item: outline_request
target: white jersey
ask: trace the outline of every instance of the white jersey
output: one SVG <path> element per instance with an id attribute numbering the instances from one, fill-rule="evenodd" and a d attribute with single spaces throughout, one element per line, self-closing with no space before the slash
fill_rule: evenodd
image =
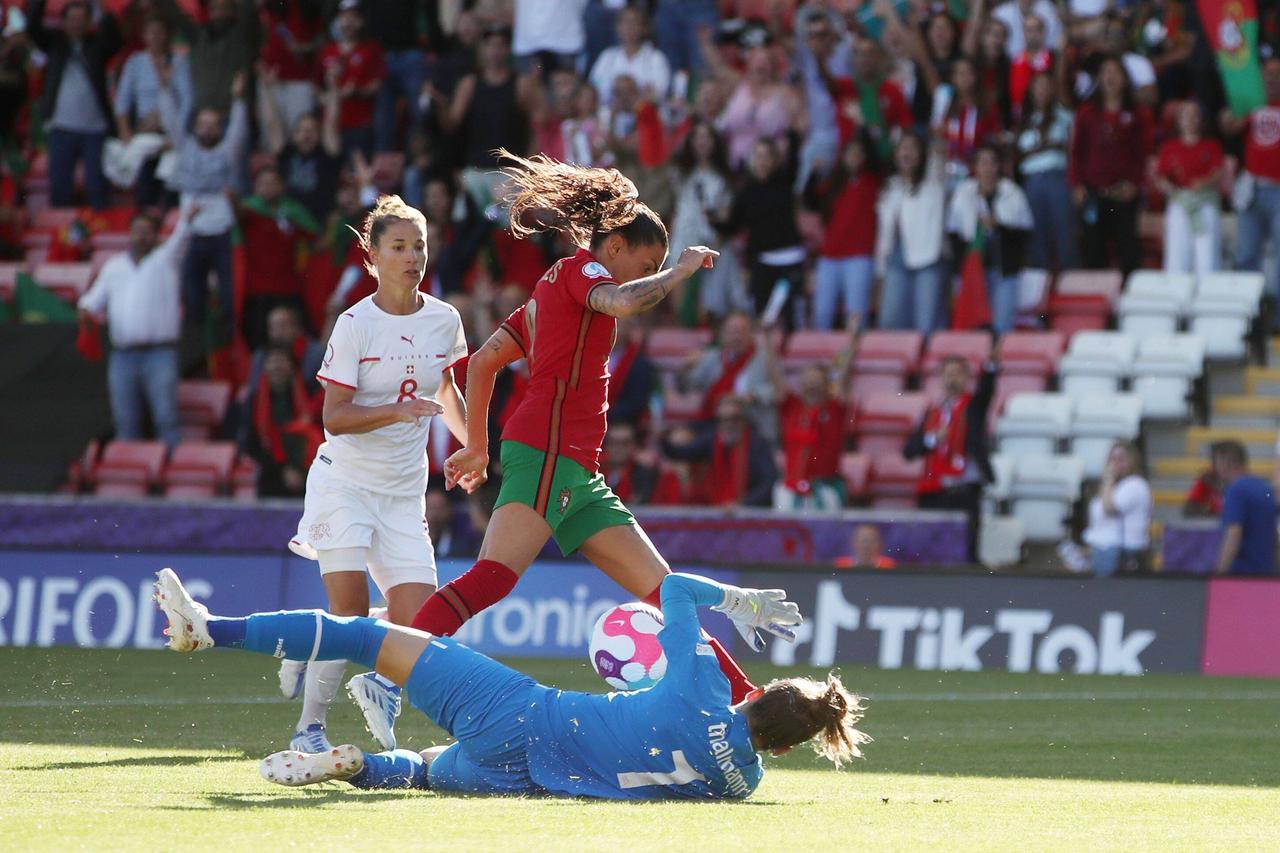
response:
<path id="1" fill-rule="evenodd" d="M 336 321 L 317 379 L 356 390 L 352 402 L 361 406 L 380 406 L 418 398 L 435 399 L 444 370 L 468 353 L 460 316 L 452 306 L 424 293 L 425 304 L 412 315 L 391 315 L 378 308 L 370 295 L 346 311 Z M 394 423 L 366 433 L 335 435 L 325 432 L 326 442 L 319 448 L 314 465 L 329 465 L 335 473 L 352 484 L 376 493 L 419 497 L 425 492 L 427 469 L 425 453 L 431 418 L 422 418 L 420 423 Z"/>

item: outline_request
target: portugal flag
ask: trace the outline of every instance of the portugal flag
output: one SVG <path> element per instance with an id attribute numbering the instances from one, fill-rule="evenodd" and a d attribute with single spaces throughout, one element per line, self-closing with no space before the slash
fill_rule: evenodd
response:
<path id="1" fill-rule="evenodd" d="M 1198 0 L 1198 7 L 1204 31 L 1214 52 L 1231 110 L 1236 116 L 1241 116 L 1266 103 L 1258 57 L 1258 42 L 1259 26 L 1256 0 Z"/>
<path id="2" fill-rule="evenodd" d="M 974 239 L 965 254 L 960 271 L 960 284 L 954 300 L 952 315 L 952 329 L 965 330 L 991 327 L 992 318 L 983 260 L 985 237 L 983 228 L 979 226 Z"/>

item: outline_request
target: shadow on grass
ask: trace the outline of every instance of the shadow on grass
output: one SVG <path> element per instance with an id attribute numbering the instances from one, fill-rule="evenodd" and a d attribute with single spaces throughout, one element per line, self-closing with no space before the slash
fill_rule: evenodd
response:
<path id="1" fill-rule="evenodd" d="M 210 763 L 238 762 L 249 758 L 248 754 L 234 755 L 187 755 L 157 754 L 157 755 L 90 761 L 60 761 L 14 766 L 12 770 L 21 771 L 83 770 L 102 768 L 193 766 Z"/>

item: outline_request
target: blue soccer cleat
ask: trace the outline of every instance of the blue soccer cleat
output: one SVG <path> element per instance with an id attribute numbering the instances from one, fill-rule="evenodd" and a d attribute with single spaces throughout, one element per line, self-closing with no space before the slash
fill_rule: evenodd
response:
<path id="1" fill-rule="evenodd" d="M 312 723 L 302 730 L 296 732 L 291 741 L 290 748 L 296 752 L 310 754 L 329 753 L 334 748 L 327 738 L 324 725 L 319 723 Z"/>
<path id="2" fill-rule="evenodd" d="M 371 672 L 355 676 L 347 684 L 348 693 L 362 712 L 369 730 L 385 751 L 395 750 L 397 743 L 394 731 L 394 723 L 401 711 L 401 691 L 400 687 L 376 674 Z"/>

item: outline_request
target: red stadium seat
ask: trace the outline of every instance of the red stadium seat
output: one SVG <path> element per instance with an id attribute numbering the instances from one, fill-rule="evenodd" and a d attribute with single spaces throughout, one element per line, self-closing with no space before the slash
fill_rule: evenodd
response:
<path id="1" fill-rule="evenodd" d="M 855 431 L 859 451 L 875 456 L 885 451 L 900 452 L 908 436 L 921 421 L 928 405 L 925 395 L 919 392 L 908 392 L 896 394 L 888 392 L 868 393 L 858 406 Z"/>
<path id="2" fill-rule="evenodd" d="M 1106 298 L 1109 304 L 1115 302 L 1121 291 L 1124 280 L 1119 270 L 1073 270 L 1063 272 L 1057 281 L 1056 296 L 1097 296 Z"/>
<path id="3" fill-rule="evenodd" d="M 236 461 L 231 477 L 232 491 L 232 498 L 237 501 L 250 502 L 257 500 L 257 485 L 259 470 L 257 463 L 249 457 L 243 456 Z"/>
<path id="4" fill-rule="evenodd" d="M 33 216 L 23 234 L 22 242 L 25 247 L 47 247 L 52 244 L 55 233 L 67 227 L 81 217 L 80 208 L 68 207 L 42 209 Z"/>
<path id="5" fill-rule="evenodd" d="M 2 262 L 0 266 L 0 301 L 7 301 L 13 298 L 16 287 L 16 282 L 18 275 L 26 271 L 27 267 L 24 262 Z"/>
<path id="6" fill-rule="evenodd" d="M 1122 274 L 1115 270 L 1075 270 L 1064 272 L 1058 280 L 1056 291 L 1049 301 L 1050 327 L 1070 338 L 1076 331 L 1105 329 L 1121 290 L 1123 282 Z"/>
<path id="7" fill-rule="evenodd" d="M 1045 378 L 1055 374 L 1066 345 L 1065 336 L 1059 331 L 1032 332 L 1028 331 L 1016 331 L 1005 334 L 999 345 L 1001 375 L 1027 375 Z"/>
<path id="8" fill-rule="evenodd" d="M 785 368 L 795 368 L 816 362 L 831 365 L 841 359 L 850 347 L 850 336 L 844 332 L 834 331 L 800 330 L 795 332 L 788 338 L 782 361 Z"/>
<path id="9" fill-rule="evenodd" d="M 143 494 L 159 482 L 164 465 L 166 450 L 165 445 L 158 441 L 135 441 L 121 440 L 107 443 L 95 472 L 95 494 L 113 496 Z"/>
<path id="10" fill-rule="evenodd" d="M 174 484 L 166 485 L 164 491 L 164 497 L 169 500 L 192 501 L 213 499 L 218 497 L 218 490 L 210 484 L 201 484 L 191 483 L 189 484 Z"/>
<path id="11" fill-rule="evenodd" d="M 989 333 L 982 331 L 939 331 L 931 335 L 921 368 L 922 373 L 927 377 L 936 374 L 942 361 L 949 357 L 958 356 L 965 359 L 969 364 L 971 371 L 976 375 L 990 358 L 992 345 Z"/>
<path id="12" fill-rule="evenodd" d="M 872 460 L 869 490 L 872 506 L 883 508 L 913 508 L 917 506 L 917 486 L 923 471 L 923 459 L 908 461 L 899 454 L 877 454 Z"/>
<path id="13" fill-rule="evenodd" d="M 215 380 L 185 380 L 179 382 L 177 392 L 180 423 L 184 440 L 206 440 L 221 427 L 232 397 L 232 383 Z"/>
<path id="14" fill-rule="evenodd" d="M 865 496 L 870 478 L 871 460 L 866 454 L 854 452 L 842 454 L 840 460 L 840 472 L 845 484 L 849 500 L 856 500 Z"/>
<path id="15" fill-rule="evenodd" d="M 88 290 L 94 274 L 92 265 L 86 261 L 82 263 L 42 263 L 36 266 L 32 275 L 36 282 L 66 301 L 74 303 Z"/>
<path id="16" fill-rule="evenodd" d="M 648 334 L 646 351 L 650 359 L 659 367 L 670 369 L 680 366 L 691 352 L 700 352 L 713 340 L 713 333 L 710 329 L 655 328 Z"/>
<path id="17" fill-rule="evenodd" d="M 230 483 L 237 452 L 233 442 L 191 442 L 181 444 L 175 449 L 163 477 L 166 497 L 207 496 L 211 496 L 226 489 Z M 199 487 L 195 491 L 189 487 Z"/>
<path id="18" fill-rule="evenodd" d="M 101 498 L 122 499 L 135 499 L 147 497 L 148 491 L 146 485 L 141 483 L 99 483 L 94 490 L 94 495 Z"/>
<path id="19" fill-rule="evenodd" d="M 128 250 L 130 238 L 129 231 L 103 231 L 91 235 L 90 244 L 95 252 L 100 251 L 108 251 L 116 253 Z"/>
<path id="20" fill-rule="evenodd" d="M 860 374 L 867 373 L 891 374 L 905 377 L 915 374 L 918 369 L 923 345 L 923 334 L 913 331 L 893 331 L 871 330 L 864 333 L 858 341 L 855 363 L 855 371 Z"/>
<path id="21" fill-rule="evenodd" d="M 905 389 L 906 377 L 900 374 L 880 373 L 856 373 L 851 377 L 849 389 L 850 413 L 851 418 L 855 416 L 855 409 L 860 400 L 869 393 L 881 392 L 898 393 Z"/>

